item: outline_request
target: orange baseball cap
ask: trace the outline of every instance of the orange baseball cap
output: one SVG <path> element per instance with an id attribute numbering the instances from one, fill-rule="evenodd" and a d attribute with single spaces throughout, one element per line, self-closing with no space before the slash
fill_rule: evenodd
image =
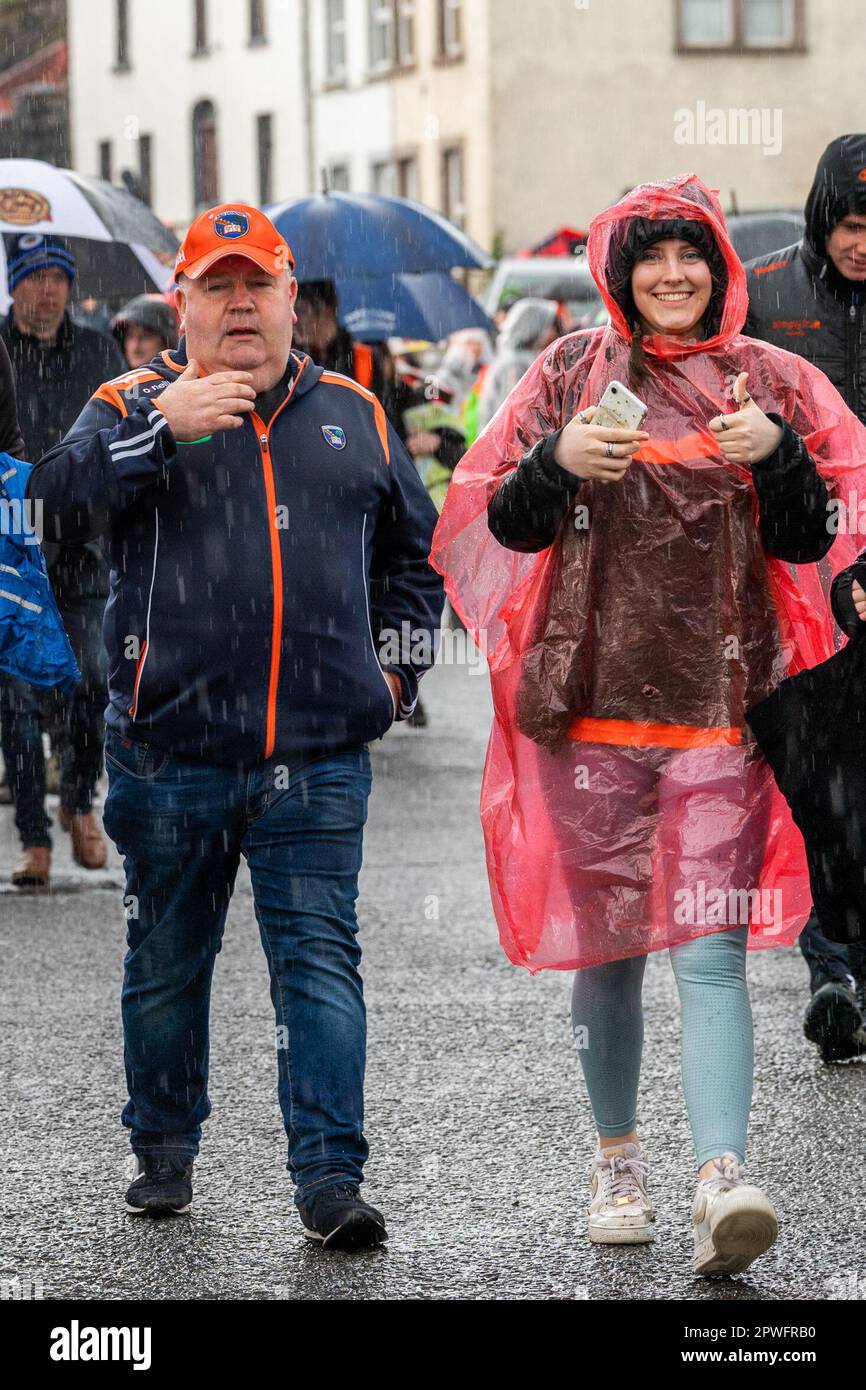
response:
<path id="1" fill-rule="evenodd" d="M 174 272 L 175 281 L 181 273 L 195 280 L 218 260 L 229 255 L 239 255 L 250 259 L 271 275 L 281 274 L 288 265 L 294 272 L 295 262 L 291 249 L 267 216 L 256 208 L 239 203 L 225 203 L 203 212 L 192 223 L 177 254 Z"/>

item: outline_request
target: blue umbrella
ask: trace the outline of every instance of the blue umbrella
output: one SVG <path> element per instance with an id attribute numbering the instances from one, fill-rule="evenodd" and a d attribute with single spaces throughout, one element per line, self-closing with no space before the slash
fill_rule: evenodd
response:
<path id="1" fill-rule="evenodd" d="M 482 308 L 463 287 L 447 273 L 442 271 L 415 275 L 389 275 L 378 277 L 337 278 L 335 282 L 339 298 L 339 318 L 354 338 L 366 341 L 378 341 L 394 336 L 436 342 L 459 329 L 479 327 L 495 335 L 494 325 Z"/>
<path id="2" fill-rule="evenodd" d="M 331 192 L 272 205 L 266 212 L 292 248 L 300 274 L 306 279 L 335 279 L 338 274 L 347 277 L 401 273 L 421 273 L 455 267 L 484 268 L 493 263 L 472 240 L 440 214 L 409 200 L 381 195 Z"/>

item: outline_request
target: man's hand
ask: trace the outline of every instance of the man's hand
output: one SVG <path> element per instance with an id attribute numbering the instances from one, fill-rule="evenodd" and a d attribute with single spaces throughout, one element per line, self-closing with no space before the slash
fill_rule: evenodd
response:
<path id="1" fill-rule="evenodd" d="M 243 424 L 243 414 L 253 411 L 256 394 L 251 384 L 252 374 L 241 371 L 222 371 L 199 379 L 197 362 L 191 358 L 182 374 L 156 398 L 154 403 L 166 417 L 175 439 L 181 442 L 190 442 L 219 431 L 240 428 Z"/>
<path id="2" fill-rule="evenodd" d="M 607 483 L 621 480 L 630 465 L 631 457 L 650 436 L 646 431 L 624 430 L 590 424 L 596 408 L 589 407 L 574 417 L 564 428 L 556 444 L 554 459 L 559 466 L 581 479 L 594 479 Z"/>
<path id="3" fill-rule="evenodd" d="M 386 671 L 384 674 L 391 690 L 394 707 L 394 717 L 396 720 L 398 714 L 402 688 L 400 678 L 396 673 Z"/>
<path id="4" fill-rule="evenodd" d="M 852 596 L 857 614 L 860 621 L 866 621 L 866 592 L 855 579 L 852 584 Z"/>
<path id="5" fill-rule="evenodd" d="M 748 373 L 742 371 L 736 379 L 733 393 L 739 407 L 737 412 L 717 416 L 710 420 L 709 428 L 717 436 L 722 454 L 732 462 L 750 465 L 768 458 L 778 447 L 783 435 L 781 428 L 768 418 L 755 403 L 746 390 Z"/>
<path id="6" fill-rule="evenodd" d="M 408 450 L 414 457 L 434 455 L 441 442 L 440 435 L 436 432 L 430 431 L 414 432 L 409 435 L 406 442 Z"/>

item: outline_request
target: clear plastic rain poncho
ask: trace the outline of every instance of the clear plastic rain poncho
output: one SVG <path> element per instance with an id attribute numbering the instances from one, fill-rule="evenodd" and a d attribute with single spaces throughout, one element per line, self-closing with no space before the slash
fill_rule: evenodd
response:
<path id="1" fill-rule="evenodd" d="M 744 370 L 756 404 L 787 419 L 803 438 L 833 497 L 866 496 L 866 433 L 827 378 L 801 358 L 740 334 L 748 306 L 744 272 L 729 241 L 719 201 L 695 175 L 641 186 L 593 220 L 588 248 L 589 264 L 610 312 L 611 324 L 562 337 L 530 368 L 455 472 L 434 539 L 431 561 L 444 576 L 451 603 L 488 658 L 495 711 L 480 797 L 489 881 L 502 943 L 511 960 L 532 969 L 581 967 L 660 949 L 711 932 L 749 924 L 751 947 L 791 944 L 808 916 L 810 899 L 802 840 L 744 721 L 745 711 L 785 678 L 832 655 L 836 638 L 826 598 L 833 575 L 857 555 L 856 537 L 841 532 L 821 564 L 793 566 L 768 556 L 760 539 L 758 502 L 750 469 L 725 461 L 708 421 L 735 408 L 731 383 Z M 651 434 L 620 483 L 583 482 L 553 544 L 539 554 L 516 553 L 499 544 L 487 528 L 487 502 L 533 444 L 600 399 L 611 379 L 627 382 L 631 332 L 608 282 L 630 219 L 685 219 L 708 224 L 726 274 L 716 308 L 718 331 L 702 341 L 644 338 L 651 377 L 637 392 L 649 407 L 644 427 Z"/>

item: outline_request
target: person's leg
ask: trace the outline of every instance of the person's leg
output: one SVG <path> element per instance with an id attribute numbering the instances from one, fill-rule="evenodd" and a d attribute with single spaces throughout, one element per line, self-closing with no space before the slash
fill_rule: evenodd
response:
<path id="1" fill-rule="evenodd" d="M 706 935 L 672 948 L 670 954 L 682 1009 L 682 1076 L 684 1093 L 699 1167 L 703 1171 L 712 1159 L 731 1152 L 743 1163 L 751 1102 L 754 1059 L 751 1009 L 746 980 L 747 926 Z"/>
<path id="2" fill-rule="evenodd" d="M 815 993 L 824 985 L 831 981 L 838 982 L 850 987 L 852 980 L 848 946 L 830 940 L 822 931 L 817 911 L 813 909 L 799 938 L 800 949 L 809 969 L 811 994 Z"/>
<path id="3" fill-rule="evenodd" d="M 0 685 L 2 696 L 2 726 L 3 750 L 9 784 L 15 808 L 15 821 L 24 849 L 36 847 L 51 848 L 50 822 L 45 808 L 45 760 L 42 740 L 44 691 L 17 678 L 6 676 Z"/>
<path id="4" fill-rule="evenodd" d="M 249 864 L 262 943 L 268 960 L 276 1019 L 279 1099 L 288 1138 L 288 1168 L 296 1187 L 295 1201 L 299 1205 L 324 1186 L 361 1182 L 368 1148 L 363 1132 L 363 1092 L 366 1028 L 355 906 L 371 777 L 368 750 L 363 747 L 319 760 L 277 778 L 271 763 L 257 775 L 257 793 L 241 848 Z"/>
<path id="5" fill-rule="evenodd" d="M 574 1036 L 601 1146 L 609 1148 L 611 1139 L 621 1143 L 636 1142 L 637 1099 L 644 1031 L 641 996 L 646 956 L 637 956 L 580 970 L 575 974 L 572 993 L 572 1023 Z"/>
<path id="6" fill-rule="evenodd" d="M 105 829 L 125 859 L 128 946 L 121 999 L 129 1100 L 121 1116 L 136 1155 L 174 1154 L 192 1158 L 198 1151 L 202 1122 L 211 1113 L 207 1090 L 209 1049 L 209 1009 L 211 980 L 239 860 L 244 782 L 232 771 L 177 759 L 108 731 L 106 746 L 109 789 L 104 812 Z"/>
<path id="7" fill-rule="evenodd" d="M 81 680 L 65 698 L 65 737 L 62 741 L 60 798 L 62 810 L 68 815 L 88 814 L 92 808 L 94 791 L 102 769 L 104 726 L 103 716 L 107 701 L 107 656 L 102 637 L 102 617 L 105 604 L 102 598 L 84 597 L 77 600 L 67 600 L 61 609 L 64 624 L 81 672 Z"/>

